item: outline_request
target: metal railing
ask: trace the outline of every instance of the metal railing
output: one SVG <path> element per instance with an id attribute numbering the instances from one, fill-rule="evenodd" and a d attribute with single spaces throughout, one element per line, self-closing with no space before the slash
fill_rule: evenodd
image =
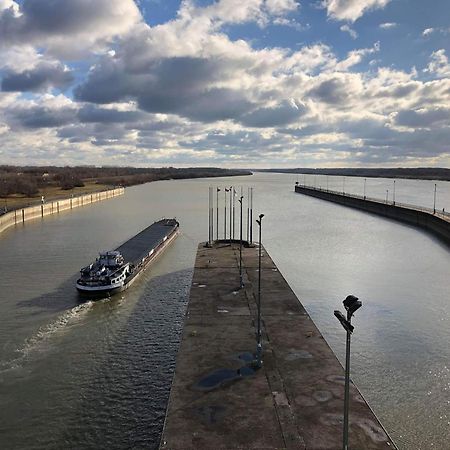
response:
<path id="1" fill-rule="evenodd" d="M 450 221 L 450 212 L 446 212 L 444 209 L 440 210 L 417 205 L 399 202 L 391 200 L 384 200 L 377 198 L 355 194 L 352 194 L 341 191 L 337 191 L 313 186 L 297 184 L 296 187 L 302 188 L 310 190 L 323 192 L 328 193 L 339 196 L 353 198 L 371 202 L 393 206 L 427 213 L 441 218 L 447 221 Z"/>

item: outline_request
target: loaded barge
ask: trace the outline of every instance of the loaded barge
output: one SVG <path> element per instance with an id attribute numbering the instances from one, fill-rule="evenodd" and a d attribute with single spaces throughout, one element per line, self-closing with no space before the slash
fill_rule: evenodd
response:
<path id="1" fill-rule="evenodd" d="M 79 278 L 76 283 L 76 288 L 80 294 L 99 297 L 110 296 L 128 288 L 134 281 L 176 237 L 178 233 L 179 223 L 174 219 L 163 219 L 154 223 L 120 246 L 116 250 L 101 252 L 96 260 L 91 264 L 81 269 Z"/>

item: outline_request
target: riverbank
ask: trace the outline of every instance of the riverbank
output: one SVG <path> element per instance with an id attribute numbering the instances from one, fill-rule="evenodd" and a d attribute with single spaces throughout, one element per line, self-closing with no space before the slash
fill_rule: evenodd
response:
<path id="1" fill-rule="evenodd" d="M 125 190 L 123 187 L 122 187 L 91 193 L 53 201 L 45 202 L 38 205 L 14 210 L 0 216 L 0 233 L 18 224 L 24 224 L 28 221 L 35 219 L 44 217 L 53 214 L 57 214 L 63 211 L 87 205 L 112 198 L 118 196 L 123 195 Z"/>
<path id="2" fill-rule="evenodd" d="M 263 248 L 262 275 L 262 312 L 263 364 L 261 369 L 253 370 L 251 362 L 256 348 L 256 308 L 258 269 L 258 248 L 243 247 L 244 289 L 239 289 L 239 244 L 235 243 L 231 246 L 225 243 L 218 243 L 207 249 L 201 243 L 198 248 L 187 313 L 160 448 L 173 450 L 225 448 L 230 449 L 333 449 L 341 448 L 344 386 L 342 366 L 268 254 Z M 353 383 L 350 392 L 350 448 L 371 450 L 396 448 Z"/>

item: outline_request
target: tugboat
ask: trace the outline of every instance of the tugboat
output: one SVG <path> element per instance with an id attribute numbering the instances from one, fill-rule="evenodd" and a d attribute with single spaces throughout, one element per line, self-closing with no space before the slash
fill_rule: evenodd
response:
<path id="1" fill-rule="evenodd" d="M 106 297 L 127 289 L 137 277 L 141 273 L 147 268 L 178 234 L 179 223 L 174 219 L 163 219 L 152 224 L 115 250 L 100 253 L 98 258 L 91 264 L 80 270 L 80 276 L 75 285 L 80 294 L 98 297 Z"/>

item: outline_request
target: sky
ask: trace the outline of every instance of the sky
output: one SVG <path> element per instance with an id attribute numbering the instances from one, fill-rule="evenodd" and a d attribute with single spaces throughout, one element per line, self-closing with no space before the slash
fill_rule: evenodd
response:
<path id="1" fill-rule="evenodd" d="M 253 168 L 284 167 L 450 167 L 450 2 L 444 0 L 167 0 L 0 0 L 0 164 L 35 165 L 112 165 L 146 167 L 177 166 L 209 166 Z"/>

